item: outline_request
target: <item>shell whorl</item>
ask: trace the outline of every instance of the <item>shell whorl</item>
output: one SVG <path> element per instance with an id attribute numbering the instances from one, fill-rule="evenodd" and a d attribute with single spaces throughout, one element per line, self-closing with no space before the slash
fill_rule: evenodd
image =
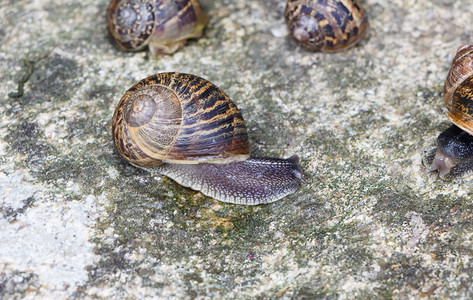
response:
<path id="1" fill-rule="evenodd" d="M 447 76 L 444 87 L 444 100 L 448 110 L 447 117 L 455 124 L 473 136 L 473 45 L 463 45 L 458 50 L 453 60 L 451 68 Z"/>
<path id="2" fill-rule="evenodd" d="M 191 164 L 204 162 L 223 163 L 244 160 L 249 157 L 249 147 L 246 126 L 239 110 L 226 94 L 209 81 L 194 75 L 178 73 L 161 73 L 144 79 L 130 88 L 119 101 L 113 118 L 112 131 L 117 148 L 122 155 L 133 164 L 145 167 L 167 162 L 181 164 Z"/>
<path id="3" fill-rule="evenodd" d="M 127 50 L 138 50 L 143 48 L 151 37 L 153 33 L 156 21 L 153 4 L 149 1 L 137 0 L 113 0 L 110 4 L 107 11 L 108 29 L 109 32 L 120 47 Z"/>
<path id="4" fill-rule="evenodd" d="M 289 30 L 296 41 L 299 45 L 309 50 L 330 52 L 337 51 L 353 46 L 364 36 L 368 23 L 366 13 L 357 0 L 289 0 L 286 6 L 285 17 Z"/>

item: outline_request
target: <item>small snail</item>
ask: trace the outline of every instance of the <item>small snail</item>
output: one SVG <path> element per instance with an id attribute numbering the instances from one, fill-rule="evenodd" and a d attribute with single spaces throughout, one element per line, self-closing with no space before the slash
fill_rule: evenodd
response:
<path id="1" fill-rule="evenodd" d="M 444 85 L 444 100 L 448 110 L 447 118 L 455 124 L 440 134 L 437 140 L 437 148 L 428 154 L 424 159 L 424 164 L 430 165 L 430 171 L 438 171 L 441 178 L 448 179 L 465 174 L 473 170 L 473 45 L 463 45 L 458 49 Z"/>
<path id="2" fill-rule="evenodd" d="M 357 0 L 289 0 L 286 5 L 285 14 L 286 23 L 291 34 L 297 43 L 304 48 L 313 51 L 332 52 L 342 50 L 353 46 L 364 36 L 368 23 L 367 15 Z"/>
<path id="3" fill-rule="evenodd" d="M 250 157 L 249 146 L 245 123 L 239 110 L 226 94 L 209 81 L 194 75 L 178 73 L 162 73 L 145 78 L 131 87 L 120 100 L 113 116 L 112 129 L 115 144 L 120 154 L 132 164 L 167 176 L 182 185 L 199 191 L 220 201 L 241 204 L 254 205 L 272 202 L 296 191 L 303 181 L 297 155 L 286 159 Z"/>
<path id="4" fill-rule="evenodd" d="M 107 11 L 107 16 L 108 30 L 113 39 L 122 49 L 131 51 L 140 50 L 148 45 L 151 54 L 154 56 L 161 54 L 171 54 L 184 45 L 188 39 L 200 37 L 204 28 L 208 21 L 206 16 L 197 0 L 112 0 Z"/>

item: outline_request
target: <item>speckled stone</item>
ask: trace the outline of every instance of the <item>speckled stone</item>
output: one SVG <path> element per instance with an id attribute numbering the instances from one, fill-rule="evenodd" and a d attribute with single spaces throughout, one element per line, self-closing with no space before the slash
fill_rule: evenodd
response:
<path id="1" fill-rule="evenodd" d="M 2 0 L 0 8 L 0 298 L 177 298 L 393 298 L 473 298 L 473 239 L 472 204 L 473 176 L 445 182 L 428 173 L 421 163 L 422 154 L 433 147 L 437 134 L 449 126 L 441 92 L 450 63 L 458 46 L 473 41 L 471 0 L 362 0 L 371 24 L 366 37 L 352 50 L 334 54 L 311 53 L 297 47 L 287 33 L 283 17 L 285 1 L 201 0 L 210 22 L 202 37 L 189 43 L 174 55 L 150 58 L 146 52 L 124 53 L 111 44 L 106 32 L 105 17 L 107 1 L 38 0 L 34 1 Z M 299 154 L 307 183 L 297 192 L 274 204 L 251 207 L 222 203 L 180 186 L 167 178 L 127 165 L 114 148 L 110 132 L 112 115 L 119 98 L 132 84 L 145 77 L 163 71 L 191 72 L 215 83 L 235 101 L 247 122 L 252 150 L 256 155 L 283 157 Z M 25 78 L 23 97 L 13 98 L 8 96 Z"/>

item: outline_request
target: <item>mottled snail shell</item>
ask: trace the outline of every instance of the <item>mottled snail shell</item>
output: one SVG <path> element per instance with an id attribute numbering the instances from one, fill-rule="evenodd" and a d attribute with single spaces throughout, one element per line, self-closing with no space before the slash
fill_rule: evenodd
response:
<path id="1" fill-rule="evenodd" d="M 298 157 L 294 156 L 287 159 L 250 157 L 248 138 L 245 124 L 240 112 L 236 106 L 223 91 L 207 80 L 194 75 L 177 73 L 162 73 L 144 79 L 131 87 L 120 100 L 113 116 L 112 129 L 115 145 L 122 156 L 131 163 L 136 166 L 165 175 L 182 185 L 200 191 L 204 194 L 224 202 L 251 205 L 263 204 L 275 201 L 295 192 L 304 181 Z"/>
<path id="2" fill-rule="evenodd" d="M 297 43 L 304 48 L 312 51 L 333 52 L 345 49 L 354 46 L 365 34 L 368 24 L 368 19 L 366 13 L 357 0 L 289 0 L 286 5 L 285 14 L 286 23 L 291 34 Z"/>
<path id="3" fill-rule="evenodd" d="M 447 116 L 454 124 L 439 135 L 437 139 L 437 148 L 430 152 L 424 159 L 424 165 L 430 165 L 429 171 L 438 171 L 440 177 L 444 179 L 449 179 L 467 174 L 473 172 L 473 45 L 463 45 L 457 51 L 452 63 L 444 85 L 444 100 L 448 110 Z"/>
<path id="4" fill-rule="evenodd" d="M 473 45 L 462 45 L 457 51 L 452 63 L 451 67 L 444 85 L 444 100 L 448 110 L 447 117 L 456 125 L 473 136 Z"/>
<path id="5" fill-rule="evenodd" d="M 178 73 L 162 73 L 145 78 L 131 87 L 124 95 L 119 102 L 113 118 L 112 128 L 115 142 L 120 153 L 133 164 L 144 167 L 148 167 L 165 162 L 177 164 L 193 164 L 205 162 L 222 163 L 245 160 L 249 157 L 249 146 L 246 126 L 239 110 L 226 94 L 209 81 L 194 75 Z"/>
<path id="6" fill-rule="evenodd" d="M 107 18 L 108 30 L 113 39 L 122 49 L 131 51 L 140 50 L 148 46 L 151 54 L 155 56 L 161 54 L 169 54 L 174 52 L 185 44 L 188 39 L 199 37 L 208 22 L 207 18 L 198 1 L 199 0 L 112 0 L 107 11 Z"/>

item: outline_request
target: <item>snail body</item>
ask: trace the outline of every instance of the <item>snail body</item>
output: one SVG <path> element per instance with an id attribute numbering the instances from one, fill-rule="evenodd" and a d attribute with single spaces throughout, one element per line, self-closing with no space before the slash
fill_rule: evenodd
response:
<path id="1" fill-rule="evenodd" d="M 354 46 L 365 34 L 368 24 L 368 19 L 366 13 L 357 0 L 289 0 L 286 5 L 285 14 L 286 23 L 291 34 L 297 44 L 306 49 L 312 51 L 333 52 L 342 50 Z"/>
<path id="2" fill-rule="evenodd" d="M 438 171 L 441 178 L 447 179 L 463 175 L 473 170 L 473 45 L 463 45 L 457 51 L 452 63 L 451 67 L 444 85 L 444 101 L 448 109 L 447 118 L 454 124 L 449 128 L 440 134 L 437 140 L 437 148 L 425 157 L 425 162 L 430 165 L 430 171 Z"/>
<path id="3" fill-rule="evenodd" d="M 199 0 L 112 0 L 107 10 L 107 24 L 108 30 L 112 38 L 119 47 L 125 50 L 132 51 L 140 50 L 148 46 L 151 55 L 156 56 L 160 54 L 171 54 L 184 45 L 188 39 L 200 37 L 204 28 L 208 22 L 207 18 L 198 1 Z"/>
<path id="4" fill-rule="evenodd" d="M 169 177 L 185 187 L 189 187 L 215 199 L 231 203 L 250 205 L 254 205 L 268 203 L 276 201 L 296 191 L 302 182 L 302 171 L 299 165 L 299 160 L 297 156 L 292 156 L 286 159 L 251 157 L 243 161 L 221 164 L 202 163 L 200 164 L 162 164 L 154 167 L 158 172 Z"/>
<path id="5" fill-rule="evenodd" d="M 120 154 L 132 164 L 150 171 L 158 172 L 169 177 L 184 186 L 200 191 L 204 194 L 224 202 L 252 205 L 273 202 L 295 192 L 303 181 L 297 155 L 286 159 L 251 157 L 245 123 L 238 108 L 223 91 L 209 81 L 194 75 L 178 73 L 161 73 L 144 79 L 132 86 L 119 101 L 113 117 L 112 132 L 116 146 Z"/>

